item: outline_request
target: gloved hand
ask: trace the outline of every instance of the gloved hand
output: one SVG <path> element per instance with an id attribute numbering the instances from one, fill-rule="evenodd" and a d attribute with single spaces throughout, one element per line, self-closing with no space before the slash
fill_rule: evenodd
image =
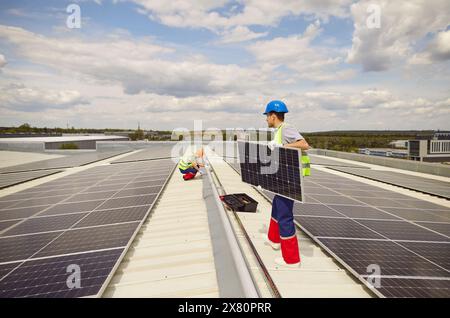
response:
<path id="1" fill-rule="evenodd" d="M 272 142 L 271 140 L 268 144 L 268 148 L 272 151 L 276 148 L 274 147 L 278 147 L 279 146 L 276 142 L 272 140 Z"/>

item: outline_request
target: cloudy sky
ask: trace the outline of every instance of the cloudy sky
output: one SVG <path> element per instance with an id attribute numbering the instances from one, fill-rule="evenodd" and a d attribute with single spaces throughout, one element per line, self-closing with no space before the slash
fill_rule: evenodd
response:
<path id="1" fill-rule="evenodd" d="M 302 131 L 362 129 L 450 129 L 450 0 L 371 1 L 331 0 L 191 0 L 103 0 L 41 1 L 1 0 L 0 5 L 0 126 L 18 125 L 27 122 L 34 126 L 61 127 L 69 126 L 100 128 L 136 128 L 138 120 L 145 129 L 193 128 L 193 120 L 203 120 L 203 128 L 261 127 L 265 125 L 262 109 L 271 99 L 283 99 L 289 107 L 288 121 L 294 124 Z M 69 28 L 67 8 L 73 2 L 81 8 L 81 28 Z"/>

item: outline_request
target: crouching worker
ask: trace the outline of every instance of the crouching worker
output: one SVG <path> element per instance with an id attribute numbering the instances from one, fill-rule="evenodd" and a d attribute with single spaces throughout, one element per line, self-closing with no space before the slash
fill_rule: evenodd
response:
<path id="1" fill-rule="evenodd" d="M 179 162 L 178 167 L 183 176 L 183 179 L 186 181 L 194 178 L 198 172 L 202 173 L 200 170 L 201 167 L 204 167 L 203 160 L 204 154 L 203 147 L 194 152 L 192 149 L 188 149 L 184 155 L 181 158 Z"/>

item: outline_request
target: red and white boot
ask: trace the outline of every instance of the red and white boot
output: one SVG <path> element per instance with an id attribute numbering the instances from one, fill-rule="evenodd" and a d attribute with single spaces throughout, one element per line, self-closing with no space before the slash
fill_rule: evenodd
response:
<path id="1" fill-rule="evenodd" d="M 279 250 L 281 245 L 281 238 L 279 232 L 279 226 L 277 222 L 272 218 L 271 218 L 269 227 L 268 236 L 264 235 L 265 241 L 268 245 L 269 245 L 275 250 Z"/>
<path id="2" fill-rule="evenodd" d="M 286 267 L 296 268 L 300 266 L 300 256 L 297 237 L 295 235 L 289 238 L 281 238 L 281 246 L 282 258 L 275 259 L 275 264 Z"/>

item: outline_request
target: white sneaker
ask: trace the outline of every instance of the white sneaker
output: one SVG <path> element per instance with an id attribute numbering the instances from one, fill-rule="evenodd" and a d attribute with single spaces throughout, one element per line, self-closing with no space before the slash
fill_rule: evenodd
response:
<path id="1" fill-rule="evenodd" d="M 280 266 L 292 268 L 299 268 L 301 263 L 300 262 L 292 264 L 287 264 L 282 257 L 281 258 L 277 258 L 275 259 L 275 263 Z"/>
<path id="2" fill-rule="evenodd" d="M 281 244 L 279 243 L 275 243 L 269 240 L 266 234 L 262 234 L 262 236 L 266 245 L 270 245 L 274 250 L 279 250 L 281 246 Z"/>

